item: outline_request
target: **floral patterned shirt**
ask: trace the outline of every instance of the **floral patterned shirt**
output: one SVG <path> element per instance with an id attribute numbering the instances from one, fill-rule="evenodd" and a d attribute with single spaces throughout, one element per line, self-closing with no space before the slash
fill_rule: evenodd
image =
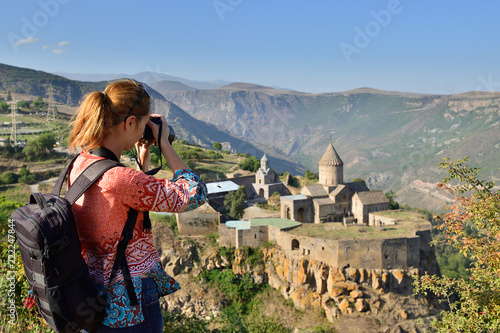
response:
<path id="1" fill-rule="evenodd" d="M 158 179 L 127 167 L 116 167 L 109 170 L 86 191 L 72 207 L 82 248 L 82 255 L 88 265 L 90 274 L 98 289 L 104 293 L 110 285 L 104 325 L 114 328 L 133 326 L 144 321 L 141 306 L 141 276 L 145 275 L 154 279 L 157 284 L 158 292 L 163 296 L 180 289 L 180 285 L 163 270 L 159 254 L 155 247 L 151 230 L 143 230 L 143 214 L 139 213 L 133 233 L 133 237 L 128 244 L 126 251 L 128 265 L 139 304 L 131 306 L 125 287 L 123 276 L 120 268 L 110 284 L 109 280 L 116 255 L 116 250 L 130 207 L 141 212 L 150 211 L 178 213 L 196 208 L 205 202 L 207 191 L 206 186 L 197 174 L 190 170 L 177 170 L 172 180 Z M 91 164 L 101 158 L 83 151 L 73 164 L 69 179 L 69 185 Z"/>

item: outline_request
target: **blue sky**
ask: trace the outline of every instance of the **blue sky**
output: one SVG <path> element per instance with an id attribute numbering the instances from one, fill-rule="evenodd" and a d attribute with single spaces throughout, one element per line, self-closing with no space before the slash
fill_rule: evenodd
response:
<path id="1" fill-rule="evenodd" d="M 333 92 L 365 87 L 397 91 L 449 94 L 473 90 L 500 91 L 500 1 L 467 1 L 385 0 L 381 1 L 287 0 L 192 0 L 188 1 L 154 0 L 133 1 L 127 0 L 11 0 L 3 3 L 0 15 L 0 63 L 52 72 L 132 74 L 145 71 L 161 72 L 193 80 L 218 80 L 248 82 L 312 92 Z"/>

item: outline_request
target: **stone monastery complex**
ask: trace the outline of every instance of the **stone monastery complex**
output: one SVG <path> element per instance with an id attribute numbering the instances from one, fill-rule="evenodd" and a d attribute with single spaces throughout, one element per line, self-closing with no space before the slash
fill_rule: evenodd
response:
<path id="1" fill-rule="evenodd" d="M 432 257 L 430 223 L 426 221 L 409 221 L 389 217 L 383 212 L 388 210 L 389 201 L 382 191 L 370 191 L 363 182 L 344 183 L 343 162 L 330 142 L 319 164 L 319 181 L 315 184 L 304 186 L 299 194 L 291 195 L 286 186 L 269 166 L 268 158 L 265 154 L 261 160 L 261 166 L 254 177 L 246 178 L 243 183 L 246 187 L 248 198 L 263 197 L 268 199 L 272 193 L 280 192 L 280 218 L 258 218 L 247 221 L 235 221 L 219 222 L 219 213 L 212 209 L 207 208 L 177 215 L 180 234 L 188 235 L 203 232 L 214 232 L 218 222 L 219 246 L 248 247 L 260 247 L 266 242 L 273 242 L 290 256 L 305 256 L 312 260 L 321 261 L 330 266 L 339 268 L 348 267 L 368 269 L 402 269 L 428 266 L 425 260 Z M 214 192 L 214 201 L 224 197 Z M 207 223 L 208 216 L 212 216 L 212 222 Z"/>

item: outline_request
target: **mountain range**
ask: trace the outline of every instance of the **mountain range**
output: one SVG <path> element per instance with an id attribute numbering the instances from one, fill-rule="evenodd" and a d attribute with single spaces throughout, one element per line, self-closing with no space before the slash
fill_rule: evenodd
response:
<path id="1" fill-rule="evenodd" d="M 146 72 L 133 77 L 148 84 L 154 96 L 156 112 L 165 114 L 176 130 L 178 137 L 210 148 L 214 141 L 221 142 L 234 151 L 247 152 L 260 158 L 265 151 L 270 158 L 271 167 L 280 172 L 287 171 L 302 175 L 306 168 L 312 171 L 318 171 L 317 163 L 331 140 L 344 163 L 345 181 L 359 177 L 365 180 L 371 189 L 394 190 L 397 201 L 438 211 L 449 198 L 437 190 L 436 185 L 446 174 L 436 166 L 445 157 L 456 159 L 469 156 L 470 165 L 482 168 L 481 176 L 492 181 L 500 179 L 500 93 L 472 92 L 454 95 L 440 95 L 393 92 L 364 88 L 349 91 L 315 94 L 279 89 L 247 83 L 218 83 L 214 86 L 195 87 L 190 81 L 169 77 L 154 77 Z M 0 89 L 14 89 L 34 92 L 45 97 L 45 88 L 39 88 L 51 78 L 52 86 L 57 86 L 55 99 L 63 102 L 67 100 L 67 86 L 71 86 L 73 96 L 82 95 L 89 89 L 103 89 L 106 83 L 87 76 L 86 81 L 76 81 L 46 73 L 4 65 L 0 65 Z M 108 75 L 105 80 L 113 79 Z"/>
<path id="2" fill-rule="evenodd" d="M 132 78 L 141 82 L 151 85 L 156 82 L 167 81 L 179 83 L 191 89 L 211 89 L 220 87 L 229 84 L 230 82 L 221 80 L 207 81 L 190 80 L 174 76 L 159 72 L 146 71 L 138 73 L 132 75 L 128 74 L 81 74 L 58 72 L 53 73 L 53 74 L 77 81 L 108 81 L 123 78 Z"/>
<path id="3" fill-rule="evenodd" d="M 443 179 L 446 174 L 436 166 L 445 158 L 457 159 L 469 156 L 470 165 L 482 168 L 481 176 L 494 181 L 500 179 L 500 94 L 475 92 L 455 95 L 432 95 L 382 91 L 367 88 L 335 93 L 313 94 L 278 90 L 267 87 L 237 83 L 210 90 L 182 91 L 166 93 L 166 98 L 197 119 L 215 125 L 224 131 L 257 143 L 271 145 L 283 155 L 303 165 L 310 170 L 317 171 L 317 163 L 331 140 L 344 163 L 344 173 L 347 181 L 359 177 L 365 180 L 371 189 L 392 190 L 397 194 L 397 200 L 415 206 L 421 206 L 434 210 L 442 209 L 447 197 L 437 190 L 436 183 Z"/>

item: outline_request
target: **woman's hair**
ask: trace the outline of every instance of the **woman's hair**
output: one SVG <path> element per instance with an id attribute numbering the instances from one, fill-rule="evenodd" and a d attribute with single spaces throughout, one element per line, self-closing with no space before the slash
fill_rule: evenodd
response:
<path id="1" fill-rule="evenodd" d="M 100 147 L 104 138 L 111 133 L 112 127 L 124 121 L 131 115 L 136 116 L 139 120 L 144 116 L 149 114 L 152 100 L 142 85 L 133 80 L 126 79 L 112 82 L 105 88 L 104 92 L 93 92 L 85 96 L 73 118 L 73 128 L 69 138 L 69 146 L 70 152 L 74 149 L 81 147 L 85 150 L 93 150 Z"/>

